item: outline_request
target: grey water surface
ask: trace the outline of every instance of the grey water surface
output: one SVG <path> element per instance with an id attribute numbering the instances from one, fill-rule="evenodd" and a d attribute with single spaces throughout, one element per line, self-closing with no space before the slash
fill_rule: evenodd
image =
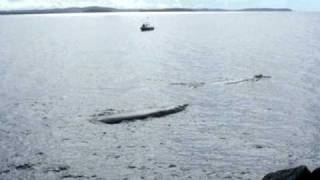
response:
<path id="1" fill-rule="evenodd" d="M 223 13 L 121 13 L 0 16 L 0 179 L 104 179 L 108 180 L 129 179 L 260 179 L 268 172 L 304 164 L 312 169 L 320 165 L 320 17 L 320 13 L 286 12 L 227 12 Z M 186 104 L 191 104 L 185 111 L 167 117 L 110 125 L 92 122 L 97 117 L 113 114 Z M 155 32 L 140 32 L 139 28 L 145 20 L 155 25 Z M 257 74 L 273 77 L 256 81 L 243 81 Z"/>

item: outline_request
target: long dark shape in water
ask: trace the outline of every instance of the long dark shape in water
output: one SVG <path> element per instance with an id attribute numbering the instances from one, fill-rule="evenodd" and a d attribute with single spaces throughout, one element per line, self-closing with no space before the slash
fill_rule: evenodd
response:
<path id="1" fill-rule="evenodd" d="M 158 118 L 163 117 L 168 115 L 177 113 L 185 110 L 189 105 L 190 104 L 186 104 L 177 106 L 171 107 L 169 107 L 161 109 L 152 109 L 141 112 L 137 112 L 126 114 L 113 115 L 111 116 L 100 119 L 98 119 L 98 121 L 109 124 L 113 124 L 120 123 L 123 121 L 131 121 L 140 119 L 153 118 Z"/>
<path id="2" fill-rule="evenodd" d="M 272 77 L 270 76 L 266 76 L 262 74 L 256 74 L 258 75 L 254 75 L 253 78 L 250 78 L 237 81 L 227 82 L 226 84 L 228 85 L 233 84 L 237 84 L 239 83 L 251 81 L 254 82 L 258 81 L 262 79 L 268 79 Z"/>

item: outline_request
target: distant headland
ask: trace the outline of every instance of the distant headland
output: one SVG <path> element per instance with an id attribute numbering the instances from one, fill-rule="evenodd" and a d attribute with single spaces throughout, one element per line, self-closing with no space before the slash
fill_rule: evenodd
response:
<path id="1" fill-rule="evenodd" d="M 68 13 L 88 13 L 109 12 L 243 12 L 241 11 L 250 12 L 287 12 L 292 11 L 292 9 L 286 8 L 257 8 L 235 9 L 220 9 L 200 8 L 196 9 L 190 8 L 175 8 L 153 9 L 121 9 L 105 7 L 93 6 L 89 7 L 77 7 L 65 8 L 45 9 L 41 9 L 19 10 L 6 10 L 0 11 L 0 15 L 5 15 L 26 14 L 47 14 Z"/>

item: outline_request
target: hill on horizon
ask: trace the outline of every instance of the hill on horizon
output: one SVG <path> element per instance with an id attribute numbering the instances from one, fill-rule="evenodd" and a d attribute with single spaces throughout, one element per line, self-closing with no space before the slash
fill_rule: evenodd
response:
<path id="1" fill-rule="evenodd" d="M 44 14 L 65 13 L 88 13 L 109 12 L 233 12 L 237 11 L 258 12 L 272 12 L 276 11 L 287 12 L 293 11 L 292 9 L 286 8 L 256 8 L 234 9 L 225 9 L 197 8 L 174 8 L 152 9 L 121 9 L 106 7 L 94 6 L 90 6 L 88 7 L 74 7 L 64 8 L 42 9 L 36 9 L 14 10 L 6 10 L 0 11 L 0 15 L 4 15 L 25 14 Z"/>

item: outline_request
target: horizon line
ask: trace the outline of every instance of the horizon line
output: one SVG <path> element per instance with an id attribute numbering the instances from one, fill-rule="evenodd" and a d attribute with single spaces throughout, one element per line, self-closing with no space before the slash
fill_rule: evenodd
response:
<path id="1" fill-rule="evenodd" d="M 175 7 L 169 8 L 115 8 L 104 6 L 85 6 L 83 7 L 70 7 L 58 8 L 24 9 L 2 10 L 0 10 L 0 15 L 21 14 L 46 14 L 69 13 L 88 13 L 111 12 L 290 12 L 294 11 L 293 9 L 289 8 L 270 8 L 266 7 L 260 8 L 244 8 L 238 9 L 216 8 L 186 8 L 188 7 L 183 8 L 179 7 L 179 8 Z"/>

